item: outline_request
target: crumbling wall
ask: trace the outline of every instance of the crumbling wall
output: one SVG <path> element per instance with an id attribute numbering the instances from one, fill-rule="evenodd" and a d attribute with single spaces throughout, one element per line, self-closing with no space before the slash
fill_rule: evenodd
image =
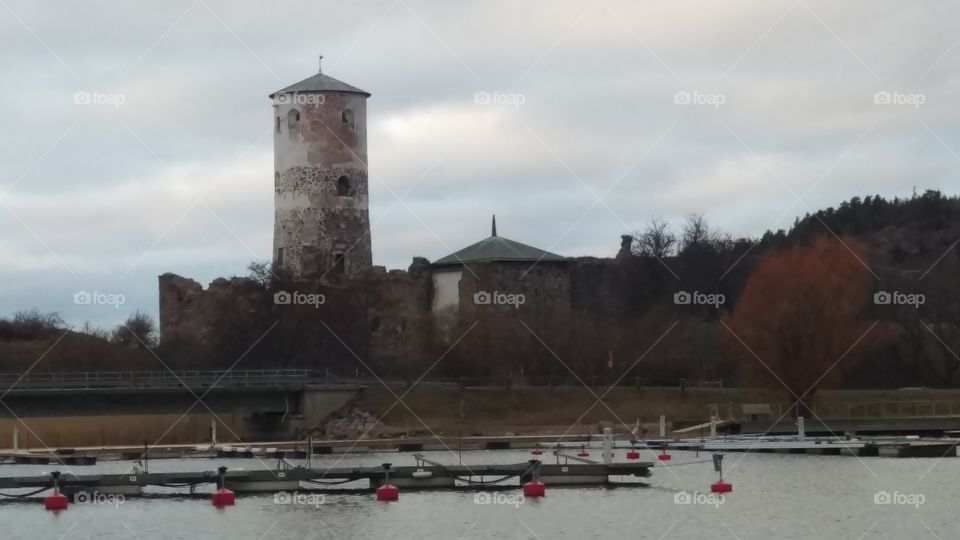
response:
<path id="1" fill-rule="evenodd" d="M 544 262 L 535 264 L 528 262 L 502 262 L 476 263 L 465 266 L 460 280 L 459 301 L 461 315 L 471 319 L 484 311 L 499 310 L 504 313 L 522 314 L 547 313 L 560 317 L 568 314 L 571 307 L 571 286 L 569 264 L 565 262 Z"/>
<path id="2" fill-rule="evenodd" d="M 295 280 L 268 288 L 246 278 L 217 279 L 206 290 L 196 281 L 173 274 L 160 276 L 160 314 L 161 346 L 179 358 L 188 351 L 191 357 L 200 357 L 200 363 L 229 364 L 242 358 L 239 368 L 284 367 L 362 371 L 369 367 L 379 374 L 421 359 L 425 353 L 431 330 L 430 306 L 432 290 L 428 262 L 419 258 L 408 271 L 386 271 L 381 267 L 369 269 L 355 278 L 333 284 L 314 280 Z"/>
<path id="3" fill-rule="evenodd" d="M 425 259 L 416 258 L 408 271 L 395 270 L 387 272 L 381 267 L 377 267 L 363 276 L 361 287 L 368 292 L 368 321 L 371 359 L 385 372 L 401 371 L 406 367 L 419 364 L 427 353 L 431 334 L 433 330 L 431 308 L 433 292 L 429 264 Z"/>
<path id="4" fill-rule="evenodd" d="M 212 345 L 217 321 L 227 314 L 235 318 L 246 319 L 256 318 L 266 305 L 268 296 L 262 287 L 254 281 L 247 278 L 215 279 L 205 291 L 201 284 L 194 280 L 170 273 L 159 276 L 159 316 L 160 337 L 162 342 L 187 342 L 205 346 Z"/>

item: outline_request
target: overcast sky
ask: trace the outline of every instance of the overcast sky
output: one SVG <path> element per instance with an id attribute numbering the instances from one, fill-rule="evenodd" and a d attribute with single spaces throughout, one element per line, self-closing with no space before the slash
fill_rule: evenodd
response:
<path id="1" fill-rule="evenodd" d="M 0 1 L 0 315 L 27 308 L 61 312 L 70 323 L 114 324 L 136 309 L 157 312 L 157 275 L 171 271 L 207 283 L 216 277 L 244 274 L 247 262 L 271 256 L 273 209 L 271 92 L 314 74 L 322 52 L 325 73 L 372 93 L 368 106 L 372 238 L 375 264 L 405 269 L 414 255 L 435 259 L 488 235 L 490 214 L 496 213 L 500 235 L 568 256 L 614 256 L 620 234 L 642 228 L 652 217 L 678 222 L 688 213 L 704 213 L 711 223 L 735 235 L 757 236 L 767 229 L 787 228 L 796 216 L 859 195 L 909 196 L 914 187 L 957 193 L 960 6 L 954 2 L 771 0 L 719 2 L 614 0 L 463 2 L 413 0 L 236 2 L 203 0 L 49 2 L 33 0 Z M 74 304 L 77 291 L 125 295 L 122 306 Z M 94 103 L 76 103 L 77 92 L 87 92 Z"/>

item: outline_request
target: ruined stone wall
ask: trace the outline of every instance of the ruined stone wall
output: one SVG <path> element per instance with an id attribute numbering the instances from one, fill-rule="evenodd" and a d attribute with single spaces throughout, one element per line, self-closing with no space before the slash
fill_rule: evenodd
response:
<path id="1" fill-rule="evenodd" d="M 159 276 L 159 328 L 162 342 L 182 342 L 206 346 L 213 345 L 214 335 L 217 322 L 227 314 L 241 320 L 252 320 L 269 307 L 268 296 L 258 284 L 251 280 L 243 278 L 221 279 L 214 280 L 205 291 L 202 285 L 194 280 L 170 273 Z"/>
<path id="2" fill-rule="evenodd" d="M 294 277 L 318 279 L 336 274 L 355 275 L 373 265 L 369 229 L 366 125 L 366 96 L 354 93 L 324 92 L 323 93 L 290 95 L 285 100 L 275 100 L 275 211 L 274 262 Z"/>
<path id="3" fill-rule="evenodd" d="M 627 256 L 614 259 L 605 259 L 585 257 L 576 259 L 571 265 L 571 303 L 574 309 L 599 317 L 620 319 L 639 315 L 641 310 L 653 304 L 663 302 L 666 296 L 668 282 L 672 277 L 667 270 L 654 259 Z"/>
<path id="4" fill-rule="evenodd" d="M 380 267 L 369 269 L 355 278 L 335 284 L 306 280 L 293 281 L 269 290 L 246 278 L 218 279 L 205 289 L 195 281 L 171 273 L 160 277 L 160 318 L 161 346 L 178 353 L 187 350 L 206 361 L 224 363 L 243 357 L 241 368 L 290 367 L 342 370 L 365 369 L 364 363 L 378 374 L 424 357 L 431 329 L 430 309 L 432 289 L 427 262 L 422 260 L 407 271 L 387 272 Z"/>
<path id="5" fill-rule="evenodd" d="M 417 258 L 406 272 L 373 267 L 352 278 L 334 284 L 311 280 L 298 280 L 271 291 L 248 279 L 217 279 L 206 289 L 191 279 L 169 274 L 160 277 L 160 325 L 162 344 L 174 342 L 212 347 L 211 357 L 218 354 L 227 359 L 239 357 L 260 334 L 267 334 L 255 351 L 248 353 L 243 366 L 301 367 L 339 369 L 364 369 L 363 362 L 380 375 L 405 372 L 407 366 L 427 365 L 437 353 L 438 319 L 431 310 L 435 292 L 429 262 Z M 635 319 L 652 305 L 670 304 L 673 288 L 683 285 L 656 260 L 634 257 L 614 259 L 582 258 L 564 262 L 473 264 L 463 270 L 459 290 L 459 308 L 455 317 L 467 324 L 491 316 L 505 323 L 548 324 L 574 321 L 578 316 L 605 323 Z M 323 305 L 277 304 L 273 295 L 279 292 L 324 295 Z M 524 296 L 521 306 L 498 303 L 505 295 Z M 488 293 L 489 303 L 475 303 L 475 293 Z M 486 324 L 488 332 L 495 332 L 498 327 Z"/>
<path id="6" fill-rule="evenodd" d="M 470 318 L 480 313 L 494 309 L 517 313 L 549 313 L 559 317 L 569 313 L 571 306 L 571 285 L 569 264 L 561 262 L 520 263 L 496 262 L 490 263 L 471 264 L 464 267 L 460 281 L 459 302 L 461 315 Z M 502 304 L 511 301 L 511 295 L 523 295 L 523 304 Z M 482 297 L 474 295 L 486 295 Z"/>
<path id="7" fill-rule="evenodd" d="M 361 287 L 368 292 L 369 355 L 384 372 L 399 371 L 410 365 L 420 365 L 429 348 L 429 341 L 434 327 L 431 309 L 433 292 L 429 265 L 425 259 L 415 259 L 408 272 L 396 270 L 387 272 L 379 268 L 363 276 Z"/>

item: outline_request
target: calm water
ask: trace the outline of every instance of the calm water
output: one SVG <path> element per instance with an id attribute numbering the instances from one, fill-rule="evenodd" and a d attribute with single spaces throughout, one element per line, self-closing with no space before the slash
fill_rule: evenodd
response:
<path id="1" fill-rule="evenodd" d="M 478 504 L 472 492 L 402 492 L 399 503 L 377 503 L 371 494 L 327 494 L 322 504 L 276 504 L 272 495 L 241 496 L 234 507 L 218 512 L 206 498 L 167 497 L 135 498 L 117 504 L 73 504 L 68 511 L 55 515 L 44 511 L 39 501 L 0 504 L 0 539 L 129 539 L 133 540 L 374 538 L 529 539 L 631 538 L 668 539 L 865 539 L 954 538 L 960 535 L 960 522 L 957 518 L 958 458 L 939 460 L 755 454 L 728 454 L 726 476 L 735 489 L 720 505 L 705 496 L 715 477 L 710 463 L 656 468 L 648 487 L 548 489 L 546 499 L 517 502 L 514 491 L 501 492 L 498 504 Z M 253 460 L 168 460 L 151 462 L 151 470 L 212 470 L 219 464 L 248 469 L 274 465 Z M 463 463 L 520 462 L 530 458 L 526 451 L 464 452 Z M 338 465 L 368 465 L 389 461 L 397 465 L 414 464 L 410 454 L 368 454 L 343 458 Z M 129 462 L 106 462 L 94 467 L 74 467 L 76 473 L 124 472 Z M 44 473 L 52 469 L 48 466 L 0 466 L 0 475 Z M 874 504 L 877 492 L 889 492 L 897 504 Z M 436 452 L 429 458 L 456 464 L 458 455 Z M 674 452 L 674 464 L 695 460 L 692 453 Z M 333 465 L 338 456 L 326 456 L 314 465 Z M 677 504 L 689 495 L 696 504 Z"/>

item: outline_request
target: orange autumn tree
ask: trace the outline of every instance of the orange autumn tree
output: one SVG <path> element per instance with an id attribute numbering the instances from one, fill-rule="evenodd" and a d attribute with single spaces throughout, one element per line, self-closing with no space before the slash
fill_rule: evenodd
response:
<path id="1" fill-rule="evenodd" d="M 729 343 L 734 348 L 748 378 L 773 387 L 786 389 L 798 415 L 809 416 L 809 406 L 817 389 L 833 383 L 865 352 L 877 344 L 875 322 L 867 321 L 866 312 L 871 296 L 871 276 L 863 250 L 853 241 L 820 237 L 811 244 L 798 246 L 766 256 L 752 272 L 727 326 Z"/>

